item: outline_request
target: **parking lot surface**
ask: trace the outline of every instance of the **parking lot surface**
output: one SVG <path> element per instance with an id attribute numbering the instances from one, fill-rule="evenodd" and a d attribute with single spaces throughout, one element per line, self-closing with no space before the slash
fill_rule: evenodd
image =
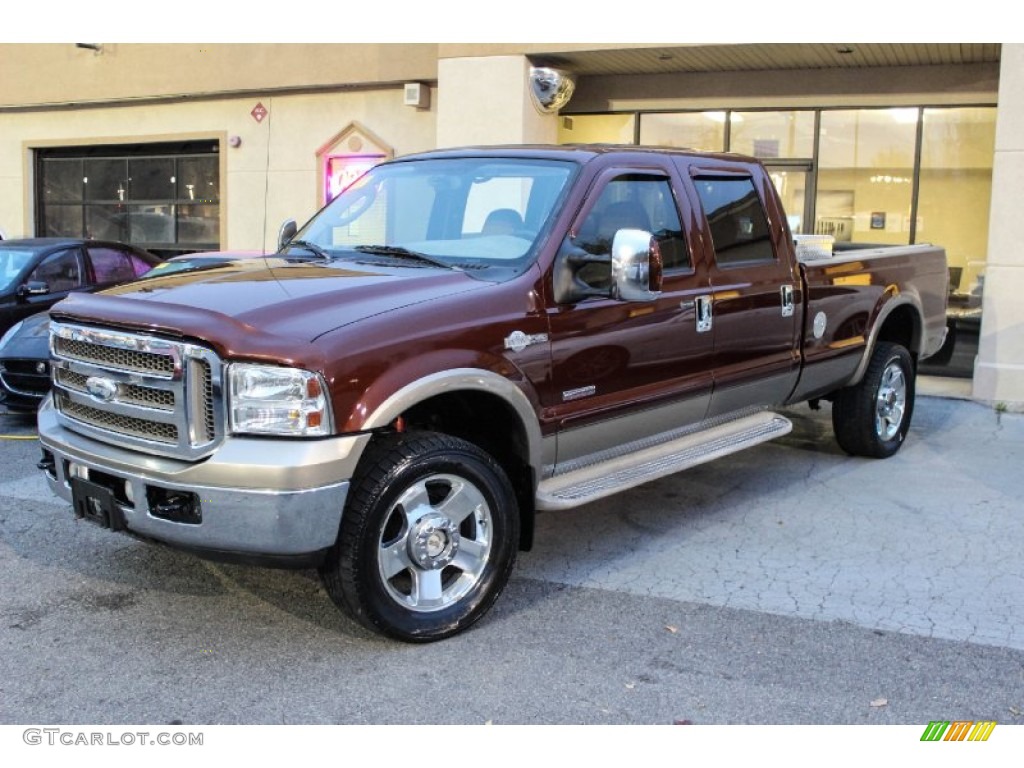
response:
<path id="1" fill-rule="evenodd" d="M 536 550 L 521 555 L 508 589 L 478 627 L 451 640 L 421 647 L 371 636 L 338 613 L 311 571 L 278 571 L 219 564 L 101 530 L 73 518 L 69 506 L 51 497 L 35 467 L 38 443 L 30 421 L 0 414 L 0 573 L 0 723 L 800 723 L 922 723 L 956 719 L 1024 723 L 1024 416 L 1000 413 L 975 403 L 920 397 L 909 441 L 894 459 L 878 461 L 848 458 L 833 444 L 828 411 L 786 410 L 796 427 L 788 437 L 576 510 L 539 517 Z"/>

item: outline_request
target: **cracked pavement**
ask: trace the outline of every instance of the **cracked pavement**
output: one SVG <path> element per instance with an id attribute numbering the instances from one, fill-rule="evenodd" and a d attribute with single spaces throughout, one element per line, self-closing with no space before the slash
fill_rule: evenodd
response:
<path id="1" fill-rule="evenodd" d="M 889 461 L 850 459 L 833 443 L 827 409 L 816 415 L 805 407 L 784 411 L 796 426 L 791 436 L 571 512 L 539 519 L 536 550 L 522 558 L 536 576 L 559 583 L 821 620 L 844 620 L 869 628 L 1024 649 L 1024 564 L 1019 556 L 1024 542 L 1024 417 L 998 414 L 974 403 L 921 398 L 907 446 Z"/>
<path id="2" fill-rule="evenodd" d="M 406 645 L 371 636 L 338 613 L 311 571 L 281 571 L 211 563 L 180 552 L 115 535 L 73 519 L 69 507 L 50 496 L 35 466 L 39 446 L 32 440 L 0 442 L 0 570 L 0 723 L 673 723 L 925 723 L 938 718 L 1024 723 L 1024 472 L 1024 418 L 967 402 L 919 397 L 909 440 L 897 457 L 882 462 L 846 457 L 832 440 L 828 408 L 786 410 L 795 431 L 779 440 L 578 509 L 539 516 L 535 550 L 521 555 L 508 588 L 489 615 L 471 631 L 437 645 Z M 0 414 L 0 433 L 32 435 L 31 422 Z"/>

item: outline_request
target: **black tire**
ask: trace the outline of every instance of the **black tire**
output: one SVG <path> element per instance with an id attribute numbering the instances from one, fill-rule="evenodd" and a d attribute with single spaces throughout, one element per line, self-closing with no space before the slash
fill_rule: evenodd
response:
<path id="1" fill-rule="evenodd" d="M 887 458 L 895 454 L 903 444 L 911 422 L 915 393 L 915 372 L 913 360 L 905 347 L 891 342 L 879 342 L 874 350 L 866 372 L 859 384 L 840 390 L 833 403 L 832 418 L 837 442 L 844 451 L 851 455 L 875 458 Z"/>
<path id="2" fill-rule="evenodd" d="M 438 433 L 420 432 L 377 437 L 362 458 L 348 495 L 337 542 L 320 571 L 326 590 L 334 602 L 357 621 L 375 631 L 409 642 L 428 642 L 450 637 L 475 623 L 491 607 L 506 584 L 516 559 L 519 534 L 519 513 L 514 491 L 503 469 L 487 454 L 467 441 Z"/>

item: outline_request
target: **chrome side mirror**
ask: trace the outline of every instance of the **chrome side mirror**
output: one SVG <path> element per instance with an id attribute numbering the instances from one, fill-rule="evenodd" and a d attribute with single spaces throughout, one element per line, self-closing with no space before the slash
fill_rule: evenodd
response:
<path id="1" fill-rule="evenodd" d="M 663 263 L 659 245 L 651 233 L 643 230 L 633 229 L 622 229 L 617 231 L 613 239 L 611 257 L 611 294 L 613 298 L 625 301 L 653 301 L 661 294 Z"/>
<path id="2" fill-rule="evenodd" d="M 297 222 L 293 219 L 287 219 L 282 224 L 279 230 L 278 236 L 277 247 L 278 251 L 283 250 L 288 243 L 294 238 L 298 231 Z"/>

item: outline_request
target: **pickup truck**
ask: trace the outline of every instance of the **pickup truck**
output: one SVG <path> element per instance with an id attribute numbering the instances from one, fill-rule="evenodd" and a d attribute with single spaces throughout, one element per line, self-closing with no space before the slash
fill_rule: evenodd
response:
<path id="1" fill-rule="evenodd" d="M 754 158 L 639 147 L 579 146 L 441 150 L 397 159 L 373 168 L 300 228 L 286 221 L 277 254 L 258 270 L 252 264 L 158 277 L 91 295 L 74 295 L 51 310 L 52 393 L 38 414 L 42 469 L 53 492 L 70 502 L 79 519 L 216 558 L 319 569 L 327 592 L 339 607 L 373 630 L 410 642 L 439 640 L 469 627 L 489 609 L 509 578 L 517 553 L 532 545 L 535 512 L 575 507 L 785 434 L 792 425 L 773 408 L 831 400 L 835 437 L 849 455 L 884 458 L 900 450 L 911 424 L 916 364 L 942 347 L 948 278 L 944 250 L 926 245 L 843 251 L 797 246 L 769 176 Z"/>

